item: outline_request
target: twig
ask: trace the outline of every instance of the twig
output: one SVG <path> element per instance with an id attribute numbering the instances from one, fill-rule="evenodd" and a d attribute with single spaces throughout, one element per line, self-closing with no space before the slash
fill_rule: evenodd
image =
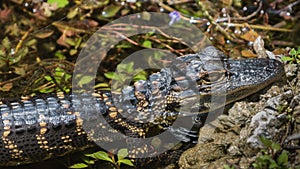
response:
<path id="1" fill-rule="evenodd" d="M 217 31 L 221 32 L 227 39 L 233 42 L 242 43 L 244 42 L 241 40 L 240 40 L 234 36 L 234 34 L 231 35 L 226 32 L 226 30 L 224 30 L 217 22 L 216 23 L 214 19 L 205 8 L 203 4 L 200 2 L 198 3 L 202 10 L 204 11 L 203 14 L 204 15 L 208 18 L 209 22 L 215 26 Z"/>
<path id="2" fill-rule="evenodd" d="M 148 38 L 151 39 L 151 40 L 156 42 L 164 46 L 172 52 L 174 52 L 180 55 L 183 55 L 183 53 L 182 53 L 177 50 L 173 48 L 169 45 L 164 43 L 160 40 L 156 38 L 150 38 L 152 37 Z"/>
<path id="3" fill-rule="evenodd" d="M 225 18 L 221 18 L 214 21 L 216 22 L 224 22 L 229 20 L 236 21 L 242 21 L 251 19 L 253 17 L 259 13 L 261 9 L 263 4 L 261 0 L 259 4 L 259 5 L 256 11 L 255 11 L 249 15 L 244 17 L 238 18 L 234 17 L 230 18 L 231 17 Z"/>
<path id="4" fill-rule="evenodd" d="M 296 1 L 288 5 L 287 7 L 283 8 L 283 9 L 287 8 L 285 9 L 291 9 L 291 8 L 299 3 L 300 3 L 300 0 L 299 0 L 297 1 Z"/>
<path id="5" fill-rule="evenodd" d="M 250 28 L 256 29 L 267 30 L 272 31 L 287 32 L 293 32 L 293 30 L 289 29 L 282 28 L 278 28 L 270 26 L 256 25 L 250 25 L 248 24 Z M 220 25 L 232 27 L 245 27 L 245 24 L 233 23 L 220 23 Z"/>
<path id="6" fill-rule="evenodd" d="M 139 43 L 132 40 L 123 34 L 119 32 L 115 31 L 112 31 L 112 32 L 121 37 L 128 41 L 130 43 L 137 46 L 141 46 L 140 45 Z"/>
<path id="7" fill-rule="evenodd" d="M 183 3 L 194 2 L 194 0 L 167 0 L 167 3 L 170 5 L 182 4 Z"/>
<path id="8" fill-rule="evenodd" d="M 291 42 L 277 40 L 273 40 L 275 41 L 272 41 L 272 44 L 280 46 L 293 46 L 293 43 Z"/>
<path id="9" fill-rule="evenodd" d="M 283 11 L 287 10 L 291 10 L 293 6 L 298 5 L 296 4 L 300 3 L 300 0 L 298 0 L 288 5 L 283 8 L 278 10 L 275 10 L 272 12 L 277 13 L 278 13 L 278 14 Z M 269 4 L 274 6 L 277 4 Z M 273 3 L 275 3 L 274 1 Z"/>
<path id="10" fill-rule="evenodd" d="M 70 30 L 76 32 L 83 33 L 85 33 L 90 34 L 95 32 L 85 30 L 83 29 L 76 28 L 68 26 L 60 22 L 54 22 L 51 24 L 59 29 L 68 30 Z"/>
<path id="11" fill-rule="evenodd" d="M 173 36 L 171 36 L 166 33 L 161 29 L 157 27 L 153 26 L 147 26 L 133 25 L 125 24 L 121 23 L 123 24 L 115 24 L 111 26 L 107 27 L 103 27 L 102 29 L 106 29 L 106 30 L 110 31 L 114 30 L 113 31 L 121 32 L 119 31 L 132 31 L 132 28 L 139 29 L 149 29 L 147 30 L 152 31 L 154 30 L 160 34 L 161 35 L 169 39 L 173 39 L 178 41 L 187 46 L 189 45 L 185 42 L 184 42 L 180 39 Z M 127 27 L 130 26 L 129 28 Z"/>
<path id="12" fill-rule="evenodd" d="M 0 86 L 4 85 L 8 83 L 10 83 L 23 78 L 31 74 L 34 70 L 32 70 L 28 72 L 27 73 L 20 76 L 18 76 L 14 78 L 1 82 L 0 81 Z"/>
<path id="13" fill-rule="evenodd" d="M 21 47 L 24 41 L 28 36 L 30 32 L 31 30 L 32 32 L 32 26 L 28 31 L 27 30 L 23 36 L 22 35 L 21 41 L 20 39 L 15 49 L 15 53 L 17 53 Z"/>

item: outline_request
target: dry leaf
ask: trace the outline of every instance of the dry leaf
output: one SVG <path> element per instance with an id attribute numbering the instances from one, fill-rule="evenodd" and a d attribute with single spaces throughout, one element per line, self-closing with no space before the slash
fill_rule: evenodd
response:
<path id="1" fill-rule="evenodd" d="M 272 51 L 275 55 L 287 55 L 288 53 L 288 51 L 284 48 L 277 48 Z"/>
<path id="2" fill-rule="evenodd" d="M 233 0 L 221 0 L 222 3 L 227 6 L 232 6 Z"/>
<path id="3" fill-rule="evenodd" d="M 34 36 L 37 38 L 44 39 L 51 36 L 54 32 L 53 30 L 43 30 L 45 31 L 40 31 L 35 34 Z"/>
<path id="4" fill-rule="evenodd" d="M 68 48 L 71 46 L 67 43 L 66 42 L 66 35 L 64 32 L 57 41 L 57 44 L 64 46 Z"/>
<path id="5" fill-rule="evenodd" d="M 99 23 L 97 21 L 89 19 L 88 21 L 88 25 L 91 27 L 95 27 L 98 26 Z"/>
<path id="6" fill-rule="evenodd" d="M 225 40 L 224 36 L 218 35 L 214 37 L 219 44 L 224 45 L 225 45 Z"/>
<path id="7" fill-rule="evenodd" d="M 10 91 L 10 90 L 13 86 L 13 84 L 12 83 L 8 83 L 0 87 L 0 91 Z"/>
<path id="8" fill-rule="evenodd" d="M 252 30 L 249 31 L 242 36 L 242 38 L 248 41 L 253 42 L 258 38 L 259 34 L 256 32 Z"/>
<path id="9" fill-rule="evenodd" d="M 12 9 L 2 9 L 0 12 L 0 19 L 1 21 L 5 21 L 8 20 L 9 17 L 11 13 Z"/>
<path id="10" fill-rule="evenodd" d="M 241 53 L 243 57 L 251 58 L 256 57 L 256 53 L 255 55 L 251 50 L 242 50 Z"/>
<path id="11" fill-rule="evenodd" d="M 26 74 L 26 70 L 27 66 L 24 66 L 20 67 L 15 67 L 14 69 L 14 73 L 18 74 L 19 75 L 25 75 Z"/>

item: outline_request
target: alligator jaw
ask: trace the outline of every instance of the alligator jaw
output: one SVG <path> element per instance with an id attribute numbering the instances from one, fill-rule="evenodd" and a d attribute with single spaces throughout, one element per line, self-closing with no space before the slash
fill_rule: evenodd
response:
<path id="1" fill-rule="evenodd" d="M 279 61 L 272 59 L 250 59 L 243 61 L 229 61 L 230 70 L 233 74 L 228 82 L 230 84 L 226 92 L 226 103 L 228 104 L 244 98 L 261 90 L 276 82 L 281 81 L 285 77 L 285 73 L 283 64 Z"/>

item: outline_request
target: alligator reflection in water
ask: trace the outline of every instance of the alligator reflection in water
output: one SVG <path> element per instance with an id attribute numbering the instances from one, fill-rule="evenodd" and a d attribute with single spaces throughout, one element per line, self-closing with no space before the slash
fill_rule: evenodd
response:
<path id="1" fill-rule="evenodd" d="M 94 104 L 88 103 L 84 100 L 91 98 L 89 94 L 79 96 L 58 94 L 19 99 L 2 99 L 0 107 L 0 129 L 2 137 L 0 141 L 0 165 L 11 166 L 35 162 L 64 155 L 70 152 L 81 150 L 94 145 L 93 140 L 108 144 L 119 139 L 115 133 L 120 133 L 133 138 L 156 138 L 152 137 L 168 129 L 168 135 L 180 143 L 182 151 L 194 145 L 197 136 L 199 124 L 195 124 L 192 129 L 187 129 L 182 126 L 172 126 L 177 117 L 181 122 L 194 123 L 195 114 L 204 114 L 254 93 L 264 88 L 282 77 L 284 73 L 283 66 L 279 61 L 268 59 L 228 60 L 224 54 L 213 47 L 207 47 L 202 52 L 179 57 L 176 68 L 181 67 L 189 79 L 175 78 L 180 76 L 170 68 L 164 68 L 159 72 L 150 76 L 147 81 L 139 81 L 132 87 L 125 89 L 116 97 L 121 101 L 127 100 L 131 104 L 114 107 L 117 100 L 113 100 L 109 91 L 99 91 L 92 95 Z M 154 156 L 159 155 L 160 148 L 165 147 L 169 143 L 162 143 L 154 146 L 151 142 L 129 142 L 123 143 L 131 151 L 131 157 L 138 156 Z M 87 122 L 94 123 L 93 118 L 98 119 L 102 114 L 107 124 L 115 130 L 84 130 L 82 115 L 89 118 Z M 178 158 L 178 149 L 171 146 L 170 150 L 160 155 L 159 159 L 167 159 Z M 216 97 L 226 97 L 226 103 L 211 103 L 210 99 L 212 95 Z M 180 107 L 190 105 L 192 117 L 187 115 Z M 185 87 L 190 87 L 188 81 L 194 81 L 196 91 Z M 151 162 L 153 158 L 141 160 L 139 165 Z M 96 128 L 108 128 L 103 123 L 92 126 Z M 200 101 L 193 99 L 199 97 Z M 143 122 L 147 118 L 147 123 Z"/>

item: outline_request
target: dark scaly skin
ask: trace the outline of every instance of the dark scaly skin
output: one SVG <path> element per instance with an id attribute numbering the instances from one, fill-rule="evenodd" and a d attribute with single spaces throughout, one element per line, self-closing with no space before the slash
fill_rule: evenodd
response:
<path id="1" fill-rule="evenodd" d="M 0 103 L 0 165 L 11 166 L 35 162 L 64 155 L 71 152 L 81 150 L 94 145 L 93 141 L 99 141 L 104 144 L 109 144 L 114 140 L 118 140 L 116 133 L 120 132 L 128 136 L 139 138 L 154 136 L 165 130 L 170 128 L 169 135 L 180 141 L 183 149 L 193 146 L 197 137 L 199 126 L 195 121 L 195 115 L 204 114 L 257 92 L 284 76 L 283 64 L 276 60 L 268 59 L 227 60 L 223 53 L 211 46 L 199 53 L 179 57 L 177 62 L 172 66 L 150 76 L 147 81 L 137 81 L 133 87 L 124 88 L 121 93 L 112 93 L 108 91 L 98 91 L 93 94 L 71 95 L 65 95 L 61 94 L 38 96 L 32 98 L 12 99 L 3 99 Z M 167 144 L 162 143 L 158 146 L 147 143 L 138 143 L 129 141 L 123 144 L 129 149 L 132 158 L 138 155 L 158 155 L 157 150 Z M 195 123 L 193 129 L 187 129 L 182 126 L 171 126 L 176 118 L 180 118 L 188 123 Z M 226 95 L 226 102 L 217 104 L 209 102 L 212 94 L 217 98 Z M 97 121 L 103 114 L 104 120 L 116 130 L 96 130 L 100 128 L 107 128 L 107 124 Z M 91 123 L 92 127 L 87 130 L 83 129 L 83 122 Z M 186 104 L 190 109 L 189 111 L 182 109 Z M 177 71 L 183 69 L 183 74 Z"/>

